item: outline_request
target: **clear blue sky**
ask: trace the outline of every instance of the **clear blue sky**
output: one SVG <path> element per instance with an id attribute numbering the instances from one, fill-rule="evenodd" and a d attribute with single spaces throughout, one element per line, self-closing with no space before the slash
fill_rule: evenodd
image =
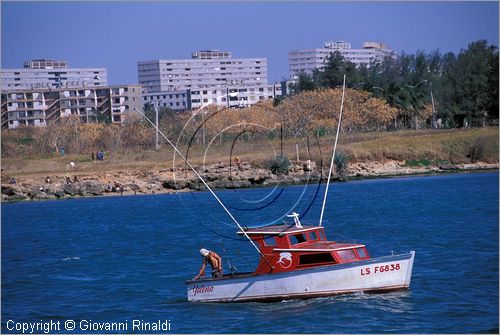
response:
<path id="1" fill-rule="evenodd" d="M 137 83 L 137 61 L 154 59 L 189 58 L 193 50 L 216 49 L 232 51 L 234 57 L 268 57 L 269 83 L 288 77 L 288 50 L 322 47 L 324 41 L 345 40 L 358 49 L 364 41 L 383 41 L 398 52 L 414 53 L 418 50 L 430 51 L 438 49 L 442 52 L 457 52 L 473 41 L 484 39 L 498 47 L 499 33 L 498 2 L 299 2 L 60 2 L 15 2 L 1 1 L 1 68 L 20 68 L 25 60 L 40 58 L 66 59 L 72 67 L 107 67 L 109 84 Z"/>

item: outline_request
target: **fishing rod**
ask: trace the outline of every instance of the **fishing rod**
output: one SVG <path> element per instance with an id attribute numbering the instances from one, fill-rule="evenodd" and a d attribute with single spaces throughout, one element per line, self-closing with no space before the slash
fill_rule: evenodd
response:
<path id="1" fill-rule="evenodd" d="M 330 181 L 332 171 L 333 167 L 336 150 L 339 132 L 340 132 L 340 128 L 342 115 L 344 101 L 345 87 L 345 83 L 346 77 L 344 73 L 343 82 L 343 88 L 342 95 L 341 104 L 338 123 L 337 128 L 337 132 L 334 145 L 333 154 L 331 160 L 326 187 L 322 206 L 319 222 L 319 226 L 322 226 L 322 223 L 324 212 Z"/>
<path id="2" fill-rule="evenodd" d="M 270 267 L 272 272 L 274 268 L 251 239 L 236 219 L 230 212 L 223 203 L 220 199 L 209 186 L 203 178 L 191 164 L 177 148 L 150 119 L 142 112 L 134 106 L 134 109 L 146 119 L 158 132 L 168 143 L 174 150 L 185 162 L 191 169 L 215 198 L 220 205 L 226 212 L 233 221 L 238 227 L 245 237 L 249 240 L 252 245 L 257 251 L 258 253 Z"/>

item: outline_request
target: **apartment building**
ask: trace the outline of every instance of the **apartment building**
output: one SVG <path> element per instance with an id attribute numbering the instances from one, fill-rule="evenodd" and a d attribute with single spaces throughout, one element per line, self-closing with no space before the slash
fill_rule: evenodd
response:
<path id="1" fill-rule="evenodd" d="M 129 115 L 135 113 L 134 108 L 142 109 L 141 85 L 122 85 L 120 86 L 63 88 L 53 89 L 44 88 L 38 89 L 2 92 L 1 99 L 1 129 L 12 129 L 21 126 L 44 126 L 61 118 L 76 114 L 82 123 L 98 123 L 103 122 L 107 123 L 120 124 L 124 123 Z"/>
<path id="2" fill-rule="evenodd" d="M 197 110 L 204 106 L 212 103 L 233 108 L 239 108 L 250 105 L 264 99 L 269 99 L 281 94 L 281 85 L 268 85 L 267 72 L 267 58 L 233 58 L 231 52 L 216 50 L 202 50 L 193 52 L 190 59 L 179 59 L 144 61 L 138 62 L 138 71 L 139 83 L 146 89 L 143 94 L 144 104 L 151 104 L 170 108 L 176 111 L 190 111 Z"/>
<path id="3" fill-rule="evenodd" d="M 140 84 L 146 89 L 148 93 L 155 92 L 162 92 L 200 89 L 219 88 L 224 88 L 230 86 L 260 86 L 267 85 L 267 58 L 232 58 L 231 52 L 215 50 L 203 50 L 193 52 L 190 59 L 180 59 L 160 60 L 142 61 L 138 62 L 138 79 Z"/>
<path id="4" fill-rule="evenodd" d="M 52 60 L 41 59 L 24 62 L 24 68 L 12 69 L 1 69 L 1 83 L 2 91 L 19 90 L 27 90 L 48 88 L 55 89 L 60 88 L 85 87 L 108 86 L 106 68 L 70 68 L 67 61 L 63 60 Z"/>
<path id="5" fill-rule="evenodd" d="M 247 107 L 264 100 L 271 99 L 282 95 L 280 83 L 275 85 L 268 85 L 256 87 L 254 86 L 231 86 L 223 88 L 207 89 L 189 89 L 181 91 L 174 91 L 147 93 L 143 93 L 143 104 L 161 108 L 169 108 L 177 112 L 191 111 L 195 111 L 208 105 L 213 104 L 223 107 L 234 108 L 242 108 Z"/>
<path id="6" fill-rule="evenodd" d="M 323 48 L 295 50 L 288 52 L 289 60 L 290 79 L 296 79 L 301 72 L 311 75 L 315 69 L 323 69 L 327 61 L 329 56 L 335 52 L 339 52 L 344 58 L 357 65 L 363 64 L 368 65 L 372 62 L 381 62 L 386 56 L 395 57 L 395 52 L 386 45 L 378 42 L 364 42 L 361 49 L 352 49 L 351 43 L 343 41 L 337 41 L 335 42 L 325 42 Z"/>

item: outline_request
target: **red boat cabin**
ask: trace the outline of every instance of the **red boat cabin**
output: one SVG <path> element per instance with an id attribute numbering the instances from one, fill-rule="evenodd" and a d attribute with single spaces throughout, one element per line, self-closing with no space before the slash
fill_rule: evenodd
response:
<path id="1" fill-rule="evenodd" d="M 262 274 L 293 271 L 314 267 L 348 263 L 363 260 L 369 259 L 370 257 L 364 245 L 358 244 L 336 242 L 327 240 L 324 231 L 324 227 L 314 226 L 304 226 L 300 225 L 276 225 L 259 228 L 253 228 L 245 229 L 245 233 L 257 244 L 260 250 L 267 260 L 273 266 L 272 270 L 265 260 L 261 258 L 255 274 Z M 237 234 L 244 235 L 240 230 Z"/>

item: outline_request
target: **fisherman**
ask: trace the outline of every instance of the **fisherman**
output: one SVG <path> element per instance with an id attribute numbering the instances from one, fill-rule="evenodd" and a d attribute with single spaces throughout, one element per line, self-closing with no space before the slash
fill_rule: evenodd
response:
<path id="1" fill-rule="evenodd" d="M 193 280 L 197 280 L 205 274 L 205 269 L 207 262 L 211 265 L 212 269 L 212 278 L 222 278 L 223 274 L 222 264 L 222 260 L 220 256 L 216 253 L 203 248 L 199 250 L 203 258 L 203 262 L 200 270 L 197 276 L 194 277 Z"/>

